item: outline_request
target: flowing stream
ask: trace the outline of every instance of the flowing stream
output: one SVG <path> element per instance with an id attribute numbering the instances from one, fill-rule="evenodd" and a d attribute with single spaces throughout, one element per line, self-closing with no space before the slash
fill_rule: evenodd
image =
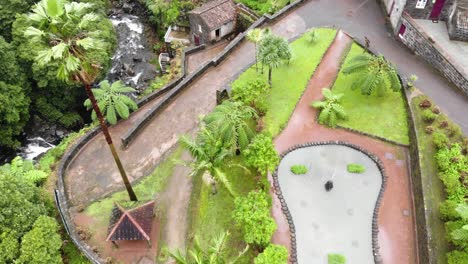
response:
<path id="1" fill-rule="evenodd" d="M 111 82 L 121 81 L 137 90 L 137 94 L 142 92 L 156 76 L 157 68 L 151 62 L 156 60 L 156 55 L 152 52 L 152 48 L 149 43 L 144 33 L 144 25 L 139 17 L 131 14 L 133 12 L 137 12 L 141 7 L 132 2 L 130 2 L 121 7 L 111 10 L 109 17 L 117 33 L 118 43 L 115 53 L 112 58 L 111 68 L 105 78 Z M 16 156 L 20 156 L 25 159 L 36 160 L 45 152 L 60 142 L 68 132 L 61 130 L 54 125 L 50 125 L 31 117 L 29 127 L 24 134 L 21 147 L 14 151 L 9 151 L 0 149 L 0 165 L 8 162 Z"/>

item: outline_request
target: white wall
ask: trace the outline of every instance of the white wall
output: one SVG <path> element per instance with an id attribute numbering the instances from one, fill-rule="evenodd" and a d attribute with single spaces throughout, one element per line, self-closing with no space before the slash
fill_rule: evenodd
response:
<path id="1" fill-rule="evenodd" d="M 402 15 L 402 13 L 406 4 L 407 0 L 382 0 L 386 8 L 387 13 L 385 14 L 387 15 L 391 12 L 390 21 L 393 29 L 397 31 L 396 27 L 397 27 L 399 22 Z M 391 10 L 392 6 L 393 2 L 394 4 L 392 13 Z"/>
<path id="2" fill-rule="evenodd" d="M 235 27 L 234 21 L 233 21 L 221 26 L 220 31 L 220 38 L 221 38 L 229 34 L 234 30 L 234 25 Z M 216 30 L 212 30 L 210 34 L 210 40 L 216 40 Z"/>

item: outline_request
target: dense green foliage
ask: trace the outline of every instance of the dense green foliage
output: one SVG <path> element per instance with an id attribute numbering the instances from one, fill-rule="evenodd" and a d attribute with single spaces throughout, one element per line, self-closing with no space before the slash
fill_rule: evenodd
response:
<path id="1" fill-rule="evenodd" d="M 135 111 L 138 107 L 136 103 L 130 98 L 126 94 L 130 93 L 135 92 L 135 89 L 124 85 L 121 81 L 117 81 L 111 84 L 110 86 L 109 81 L 105 80 L 99 83 L 100 89 L 92 89 L 98 103 L 99 108 L 102 113 L 107 121 L 112 125 L 116 124 L 118 116 L 121 118 L 126 119 L 130 116 L 130 111 Z M 84 103 L 88 110 L 93 108 L 92 107 L 90 99 L 86 99 Z M 91 115 L 93 120 L 96 120 L 97 118 L 95 111 L 93 110 Z"/>
<path id="2" fill-rule="evenodd" d="M 169 255 L 175 260 L 177 264 L 197 264 L 202 263 L 225 264 L 235 264 L 247 251 L 249 247 L 248 246 L 235 257 L 231 257 L 226 255 L 227 247 L 227 243 L 230 233 L 228 232 L 224 232 L 215 238 L 207 248 L 203 248 L 200 243 L 198 237 L 195 237 L 195 244 L 193 248 L 185 251 L 188 253 L 182 254 L 179 249 L 175 252 L 169 252 Z"/>
<path id="3" fill-rule="evenodd" d="M 25 234 L 22 239 L 21 248 L 21 255 L 17 263 L 21 263 L 28 264 L 26 263 L 45 264 L 57 264 L 62 263 L 62 260 L 60 250 L 62 243 L 60 236 L 57 232 L 59 228 L 56 219 L 46 216 L 40 216 L 35 222 L 31 231 Z"/>
<path id="4" fill-rule="evenodd" d="M 14 138 L 22 132 L 24 126 L 29 118 L 29 106 L 30 100 L 27 94 L 29 91 L 29 85 L 27 81 L 26 76 L 17 61 L 13 45 L 8 44 L 0 35 L 0 147 L 4 146 L 12 148 L 17 147 L 20 143 Z M 2 8 L 0 4 L 0 9 Z"/>
<path id="5" fill-rule="evenodd" d="M 328 254 L 328 264 L 345 264 L 346 262 L 346 257 L 340 254 Z"/>
<path id="6" fill-rule="evenodd" d="M 351 173 L 364 173 L 366 171 L 366 167 L 364 165 L 351 163 L 347 165 L 347 171 Z"/>
<path id="7" fill-rule="evenodd" d="M 292 166 L 291 166 L 290 170 L 293 174 L 300 175 L 306 174 L 308 171 L 307 167 L 304 165 L 294 165 Z"/>
<path id="8" fill-rule="evenodd" d="M 431 229 L 431 235 L 435 238 L 430 247 L 438 247 L 435 256 L 439 262 L 447 262 L 451 264 L 466 262 L 468 254 L 468 221 L 466 213 L 466 196 L 468 192 L 468 182 L 467 178 L 468 166 L 468 158 L 466 148 L 466 137 L 458 131 L 459 127 L 440 112 L 430 126 L 435 130 L 432 134 L 427 134 L 425 131 L 428 124 L 424 116 L 426 112 L 439 113 L 439 108 L 432 103 L 426 96 L 418 96 L 412 99 L 412 104 L 415 114 L 415 122 L 418 133 L 418 140 L 420 152 L 421 174 L 424 191 L 431 195 L 425 195 L 425 206 L 429 211 L 428 223 Z"/>
<path id="9" fill-rule="evenodd" d="M 320 34 L 320 38 L 314 45 L 310 45 L 305 36 L 303 36 L 291 43 L 291 48 L 295 57 L 291 62 L 276 69 L 275 73 L 272 77 L 272 86 L 268 95 L 266 95 L 266 114 L 263 119 L 265 130 L 275 136 L 282 130 L 287 123 L 299 99 L 302 95 L 312 75 L 316 68 L 336 34 L 336 30 L 327 28 L 318 28 L 314 30 Z M 256 72 L 256 67 L 252 66 L 240 75 L 239 78 L 232 83 L 232 87 L 243 86 L 260 78 L 267 79 L 267 73 Z"/>
<path id="10" fill-rule="evenodd" d="M 324 124 L 332 128 L 336 127 L 338 120 L 347 120 L 347 115 L 344 109 L 341 104 L 341 100 L 344 94 L 334 94 L 331 90 L 327 88 L 322 88 L 322 94 L 324 97 L 324 101 L 316 101 L 311 104 L 311 106 L 320 110 L 320 113 L 318 119 L 320 124 Z"/>
<path id="11" fill-rule="evenodd" d="M 258 134 L 252 141 L 252 142 L 244 152 L 245 160 L 246 164 L 255 168 L 260 173 L 263 175 L 266 175 L 268 171 L 273 171 L 279 163 L 279 158 L 278 154 L 275 149 L 272 139 L 271 135 L 267 134 Z"/>
<path id="12" fill-rule="evenodd" d="M 390 90 L 397 92 L 401 90 L 401 84 L 397 74 L 396 67 L 389 62 L 381 55 L 377 56 L 373 56 L 364 52 L 363 54 L 354 57 L 350 61 L 346 68 L 344 68 L 343 73 L 348 74 L 357 74 L 360 76 L 351 84 L 351 89 L 360 89 L 362 94 L 366 95 L 370 95 L 375 91 L 380 96 L 386 95 L 387 91 Z"/>
<path id="13" fill-rule="evenodd" d="M 235 150 L 243 151 L 247 147 L 254 134 L 254 133 L 249 124 L 252 119 L 257 118 L 257 113 L 251 106 L 247 106 L 240 102 L 226 100 L 220 105 L 219 105 L 210 113 L 204 118 L 204 120 L 209 128 L 216 131 L 222 141 L 224 146 L 228 146 Z"/>
<path id="14" fill-rule="evenodd" d="M 332 89 L 336 93 L 344 93 L 342 105 L 348 115 L 348 119 L 338 121 L 338 125 L 342 127 L 349 128 L 394 141 L 403 144 L 409 144 L 407 114 L 402 92 L 395 92 L 387 93 L 384 97 L 364 95 L 357 91 L 350 89 L 351 85 L 362 75 L 358 74 L 344 74 L 344 69 L 350 64 L 354 57 L 362 55 L 365 50 L 354 42 L 343 64 L 342 70 L 339 73 Z"/>
<path id="15" fill-rule="evenodd" d="M 279 10 L 291 2 L 293 1 L 289 0 L 235 0 L 238 2 L 242 3 L 252 9 L 259 14 L 263 14 L 268 13 L 272 14 Z"/>
<path id="16" fill-rule="evenodd" d="M 150 21 L 155 27 L 160 37 L 163 37 L 168 27 L 172 25 L 189 26 L 188 17 L 188 12 L 195 8 L 195 1 L 189 0 L 174 0 L 170 1 L 160 0 L 143 0 L 146 6 L 150 13 Z"/>
<path id="17" fill-rule="evenodd" d="M 264 115 L 267 110 L 267 97 L 269 93 L 270 89 L 266 82 L 260 79 L 256 79 L 245 83 L 237 83 L 233 84 L 232 89 L 232 98 L 237 101 L 243 102 L 246 105 L 248 105 L 256 109 L 260 115 Z"/>
<path id="18" fill-rule="evenodd" d="M 287 264 L 288 262 L 288 250 L 283 246 L 278 245 L 270 244 L 265 250 L 254 259 L 254 263 L 257 264 Z"/>
<path id="19" fill-rule="evenodd" d="M 90 44 L 89 40 L 91 36 L 100 38 L 103 44 L 89 52 L 88 56 L 89 60 L 103 68 L 101 72 L 105 72 L 110 65 L 110 58 L 115 46 L 116 40 L 115 34 L 112 24 L 105 16 L 104 1 L 94 0 L 85 2 L 98 3 L 94 5 L 86 4 L 84 9 L 72 9 L 68 15 L 58 13 L 54 20 L 53 30 L 49 22 L 45 23 L 48 19 L 37 14 L 33 15 L 19 15 L 13 25 L 13 44 L 16 48 L 18 59 L 30 78 L 32 89 L 29 95 L 32 100 L 32 110 L 49 121 L 68 127 L 75 127 L 82 124 L 83 120 L 79 113 L 83 108 L 82 103 L 85 97 L 83 89 L 77 89 L 77 85 L 72 82 L 76 80 L 66 79 L 64 75 L 67 70 L 66 64 L 69 70 L 75 67 L 77 61 L 66 55 L 67 41 L 56 40 L 49 42 L 48 38 L 42 32 L 52 31 L 55 36 L 60 36 L 72 42 L 72 35 L 77 35 L 82 38 L 79 43 L 86 46 Z M 52 42 L 56 53 L 52 55 L 52 48 L 48 45 Z M 67 2 L 62 2 L 68 6 L 78 6 Z M 56 59 L 62 56 L 68 59 L 61 61 Z M 36 6 L 35 10 L 46 10 Z M 45 14 L 50 18 L 55 14 Z M 41 58 L 42 63 L 37 62 L 37 58 Z M 102 78 L 103 74 L 99 74 L 98 78 Z"/>
<path id="20" fill-rule="evenodd" d="M 48 177 L 47 173 L 41 170 L 36 169 L 33 164 L 31 160 L 24 160 L 20 157 L 15 157 L 11 162 L 4 165 L 0 167 L 0 172 L 6 174 L 10 175 L 14 177 L 22 178 L 27 181 L 34 184 L 40 184 Z"/>
<path id="21" fill-rule="evenodd" d="M 276 229 L 276 224 L 270 213 L 271 201 L 271 197 L 263 191 L 253 191 L 244 197 L 237 197 L 235 200 L 235 208 L 233 212 L 233 217 L 238 227 L 241 228 L 243 233 L 245 242 L 249 244 L 255 245 L 261 248 L 265 248 L 269 243 L 273 234 Z"/>
<path id="22" fill-rule="evenodd" d="M 8 41 L 11 41 L 11 31 L 12 25 L 15 20 L 17 14 L 26 13 L 34 3 L 35 3 L 39 0 L 0 0 L 0 35 Z"/>

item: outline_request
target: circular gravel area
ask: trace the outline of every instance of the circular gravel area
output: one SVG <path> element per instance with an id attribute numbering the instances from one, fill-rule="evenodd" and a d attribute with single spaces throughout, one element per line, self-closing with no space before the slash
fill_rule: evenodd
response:
<path id="1" fill-rule="evenodd" d="M 322 145 L 302 148 L 292 151 L 282 159 L 278 168 L 278 179 L 284 198 L 292 216 L 296 231 L 297 251 L 298 264 L 326 264 L 328 253 L 335 253 L 344 255 L 349 263 L 369 264 L 374 262 L 372 250 L 372 219 L 376 203 L 382 183 L 382 175 L 376 163 L 364 153 L 349 147 L 340 145 Z M 347 166 L 350 162 L 365 165 L 366 171 L 360 175 L 347 172 Z M 292 165 L 305 165 L 309 171 L 304 175 L 295 175 L 289 170 Z M 334 187 L 328 193 L 325 189 L 325 183 L 332 179 Z"/>

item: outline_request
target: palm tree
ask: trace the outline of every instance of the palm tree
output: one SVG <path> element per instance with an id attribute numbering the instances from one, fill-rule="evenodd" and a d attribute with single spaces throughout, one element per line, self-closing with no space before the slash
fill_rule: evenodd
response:
<path id="1" fill-rule="evenodd" d="M 105 80 L 99 83 L 100 89 L 92 89 L 93 94 L 95 95 L 98 106 L 102 113 L 102 114 L 106 116 L 106 120 L 112 125 L 117 124 L 117 115 L 124 119 L 129 118 L 130 110 L 134 111 L 138 108 L 137 104 L 125 94 L 135 92 L 135 89 L 125 86 L 121 81 L 117 81 L 111 84 L 110 86 L 109 81 Z M 84 103 L 88 110 L 92 108 L 90 99 L 86 99 Z M 92 119 L 96 120 L 97 116 L 95 111 L 93 109 L 92 114 Z"/>
<path id="2" fill-rule="evenodd" d="M 236 196 L 236 194 L 232 187 L 230 182 L 227 178 L 222 166 L 226 166 L 225 159 L 231 155 L 231 153 L 219 138 L 219 136 L 215 134 L 205 126 L 203 126 L 197 136 L 196 141 L 183 135 L 180 140 L 181 144 L 189 151 L 194 160 L 193 162 L 188 163 L 192 170 L 190 176 L 194 176 L 200 173 L 208 173 L 210 178 L 212 178 L 213 187 L 216 193 L 216 188 L 215 183 L 218 182 L 222 183 L 232 196 Z M 231 164 L 227 166 L 234 166 L 243 167 L 237 164 Z"/>
<path id="3" fill-rule="evenodd" d="M 401 85 L 397 74 L 396 67 L 390 63 L 386 61 L 382 55 L 376 56 L 372 56 L 368 54 L 361 54 L 351 59 L 349 64 L 343 71 L 344 74 L 349 74 L 358 73 L 360 74 L 352 84 L 351 89 L 360 88 L 362 94 L 367 95 L 371 95 L 375 89 L 379 96 L 384 96 L 389 89 L 396 92 L 401 90 Z"/>
<path id="4" fill-rule="evenodd" d="M 36 56 L 35 61 L 41 66 L 54 62 L 58 63 L 57 77 L 62 81 L 78 82 L 84 85 L 86 92 L 97 117 L 106 140 L 109 146 L 131 200 L 136 202 L 137 198 L 132 188 L 113 143 L 104 118 L 91 88 L 92 85 L 99 74 L 101 66 L 93 62 L 89 55 L 90 51 L 102 49 L 106 46 L 100 38 L 100 32 L 96 30 L 87 30 L 101 18 L 98 15 L 90 11 L 93 5 L 89 3 L 80 3 L 74 2 L 70 3 L 64 0 L 43 0 L 33 7 L 32 12 L 28 15 L 28 19 L 31 26 L 26 29 L 25 34 L 32 43 L 42 48 Z"/>
<path id="5" fill-rule="evenodd" d="M 344 110 L 340 103 L 343 94 L 334 94 L 331 90 L 327 88 L 323 88 L 322 93 L 324 97 L 324 101 L 316 101 L 311 104 L 312 107 L 316 108 L 321 110 L 319 116 L 319 123 L 324 124 L 330 127 L 335 128 L 337 124 L 337 119 L 346 119 L 347 115 Z"/>
<path id="6" fill-rule="evenodd" d="M 292 57 L 292 53 L 291 49 L 287 40 L 281 37 L 271 34 L 267 34 L 262 37 L 260 43 L 259 42 L 258 58 L 262 65 L 266 65 L 269 67 L 268 80 L 269 85 L 271 86 L 272 72 L 272 68 L 277 68 L 286 62 L 290 61 Z"/>
<path id="7" fill-rule="evenodd" d="M 248 244 L 244 250 L 235 257 L 229 260 L 226 254 L 227 244 L 230 234 L 231 233 L 227 232 L 222 233 L 212 241 L 207 250 L 202 248 L 199 241 L 198 237 L 196 235 L 194 242 L 194 249 L 188 250 L 188 254 L 182 254 L 180 250 L 174 252 L 168 251 L 169 255 L 175 260 L 177 264 L 233 264 L 237 263 L 240 258 L 246 253 L 249 248 Z"/>
<path id="8" fill-rule="evenodd" d="M 261 39 L 263 34 L 264 30 L 257 28 L 254 29 L 247 32 L 247 39 L 253 43 L 254 43 L 255 49 L 255 64 L 256 70 L 258 73 L 258 63 L 257 65 L 258 59 L 258 48 L 257 46 Z"/>
<path id="9" fill-rule="evenodd" d="M 223 141 L 227 146 L 234 147 L 237 153 L 246 148 L 250 142 L 250 140 L 255 134 L 249 125 L 249 121 L 253 118 L 257 118 L 258 116 L 256 112 L 252 107 L 245 105 L 241 102 L 225 101 L 220 105 L 219 105 L 208 115 L 203 120 L 211 127 L 215 128 L 219 133 Z"/>

